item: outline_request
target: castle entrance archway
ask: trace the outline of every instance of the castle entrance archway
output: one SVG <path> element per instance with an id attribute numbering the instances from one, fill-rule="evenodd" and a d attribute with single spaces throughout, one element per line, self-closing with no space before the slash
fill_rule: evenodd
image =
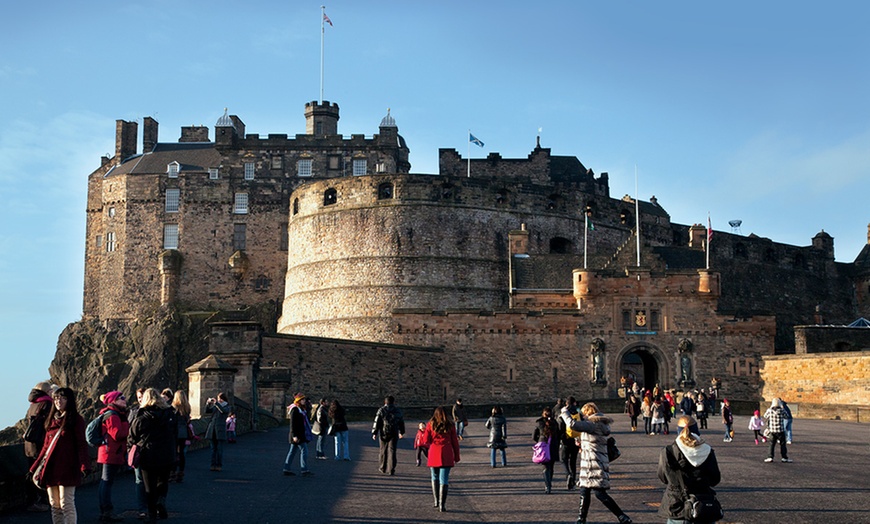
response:
<path id="1" fill-rule="evenodd" d="M 636 345 L 625 350 L 620 361 L 620 377 L 626 377 L 630 378 L 642 388 L 651 388 L 657 384 L 662 384 L 662 379 L 660 373 L 661 366 L 659 360 L 660 351 L 650 346 L 644 345 Z"/>

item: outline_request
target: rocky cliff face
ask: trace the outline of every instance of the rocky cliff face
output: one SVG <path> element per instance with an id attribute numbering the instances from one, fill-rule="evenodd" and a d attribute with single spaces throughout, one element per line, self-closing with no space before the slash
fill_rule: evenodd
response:
<path id="1" fill-rule="evenodd" d="M 94 320 L 85 320 L 68 325 L 59 337 L 56 355 L 49 368 L 52 382 L 70 387 L 78 393 L 79 410 L 84 414 L 92 414 L 101 393 L 117 389 L 134 399 L 135 390 L 140 387 L 187 389 L 187 375 L 183 369 L 206 356 L 208 348 L 208 328 L 205 319 L 189 314 L 182 314 L 174 308 L 160 308 L 151 316 L 129 322 L 107 324 Z"/>

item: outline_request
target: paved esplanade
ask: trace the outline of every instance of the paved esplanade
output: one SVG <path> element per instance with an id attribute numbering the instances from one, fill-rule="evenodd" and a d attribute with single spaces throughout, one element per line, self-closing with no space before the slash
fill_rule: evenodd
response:
<path id="1" fill-rule="evenodd" d="M 190 452 L 184 484 L 171 484 L 168 502 L 169 522 L 200 523 L 388 523 L 469 522 L 570 523 L 576 519 L 578 492 L 566 490 L 561 468 L 557 463 L 553 494 L 545 495 L 539 466 L 531 463 L 532 418 L 508 419 L 508 468 L 490 469 L 486 430 L 481 419 L 471 421 L 466 439 L 462 441 L 462 462 L 452 470 L 447 514 L 434 510 L 427 467 L 414 467 L 413 438 L 418 421 L 409 420 L 406 427 L 415 429 L 400 443 L 398 472 L 393 477 L 380 474 L 377 469 L 378 448 L 370 436 L 370 423 L 352 423 L 350 437 L 352 461 L 314 460 L 314 444 L 310 444 L 311 467 L 315 477 L 284 477 L 280 471 L 288 448 L 286 428 L 241 436 L 237 444 L 226 446 L 223 472 L 209 472 L 209 450 Z M 719 419 L 714 417 L 705 436 L 717 452 L 723 479 L 718 489 L 728 523 L 802 523 L 835 522 L 870 523 L 870 425 L 833 421 L 795 420 L 794 444 L 788 448 L 793 464 L 781 463 L 777 452 L 776 463 L 764 464 L 767 446 L 754 444 L 746 417 L 736 417 L 734 443 L 723 444 Z M 623 456 L 612 465 L 612 496 L 637 523 L 663 522 L 655 515 L 663 489 L 655 474 L 659 450 L 675 436 L 650 436 L 629 432 L 628 417 L 618 413 L 613 429 Z M 115 481 L 114 496 L 116 512 L 136 523 L 132 475 L 125 475 Z M 80 522 L 97 522 L 98 512 L 96 484 L 81 488 L 76 496 Z M 50 523 L 50 515 L 18 512 L 1 516 L 2 522 Z M 589 522 L 611 523 L 617 520 L 593 498 Z"/>

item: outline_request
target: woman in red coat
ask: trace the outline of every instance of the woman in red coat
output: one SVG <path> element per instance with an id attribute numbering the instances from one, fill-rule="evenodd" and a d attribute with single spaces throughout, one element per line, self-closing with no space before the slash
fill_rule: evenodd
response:
<path id="1" fill-rule="evenodd" d="M 75 393 L 70 388 L 59 388 L 53 395 L 53 404 L 46 423 L 46 432 L 44 444 L 40 453 L 30 471 L 34 473 L 45 456 L 45 463 L 42 473 L 42 479 L 47 488 L 53 523 L 76 522 L 75 492 L 82 480 L 82 475 L 90 472 L 90 463 L 85 435 L 85 422 L 77 410 Z"/>
<path id="2" fill-rule="evenodd" d="M 453 423 L 448 418 L 442 406 L 435 409 L 432 419 L 427 424 L 423 439 L 429 446 L 427 465 L 431 468 L 432 489 L 436 507 L 442 512 L 447 512 L 445 504 L 448 493 L 449 476 L 450 470 L 460 459 L 459 440 Z"/>
<path id="3" fill-rule="evenodd" d="M 98 492 L 101 517 L 101 522 L 121 522 L 123 518 L 113 514 L 112 487 L 116 477 L 126 465 L 127 447 L 127 440 L 129 429 L 129 424 L 127 420 L 127 406 L 125 396 L 119 391 L 111 391 L 101 396 L 101 401 L 107 406 L 99 412 L 102 417 L 102 432 L 104 436 L 104 443 L 98 447 L 97 463 L 102 466 L 101 477 Z"/>

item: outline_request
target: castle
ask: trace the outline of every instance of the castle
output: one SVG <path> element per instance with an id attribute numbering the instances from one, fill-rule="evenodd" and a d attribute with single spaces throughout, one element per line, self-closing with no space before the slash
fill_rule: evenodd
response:
<path id="1" fill-rule="evenodd" d="M 116 122 L 116 150 L 88 178 L 84 316 L 114 326 L 132 323 L 168 304 L 186 311 L 227 311 L 212 324 L 210 349 L 236 373 L 235 395 L 280 415 L 289 395 L 298 390 L 340 398 L 348 405 L 377 404 L 386 392 L 399 396 L 405 405 L 429 405 L 461 396 L 469 404 L 550 402 L 555 397 L 616 398 L 622 376 L 672 389 L 704 386 L 718 376 L 731 397 L 755 400 L 763 398 L 763 359 L 796 352 L 795 325 L 845 324 L 870 313 L 870 245 L 851 263 L 835 262 L 833 238 L 821 231 L 808 246 L 785 245 L 765 238 L 715 231 L 706 265 L 708 230 L 702 225 L 676 225 L 657 199 L 611 198 L 607 173 L 596 174 L 574 157 L 554 155 L 538 141 L 526 159 L 506 159 L 493 152 L 484 159 L 463 159 L 455 149 L 440 149 L 438 174 L 411 174 L 408 148 L 388 110 L 374 136 L 338 134 L 338 104 L 317 101 L 305 104 L 306 134 L 246 134 L 242 119 L 225 113 L 215 124 L 213 142 L 208 127 L 183 127 L 177 143 L 159 142 L 157 121 L 143 118 L 142 153 L 138 153 L 138 122 Z M 840 336 L 837 351 L 867 349 Z M 194 369 L 198 372 L 221 368 L 211 360 Z"/>

